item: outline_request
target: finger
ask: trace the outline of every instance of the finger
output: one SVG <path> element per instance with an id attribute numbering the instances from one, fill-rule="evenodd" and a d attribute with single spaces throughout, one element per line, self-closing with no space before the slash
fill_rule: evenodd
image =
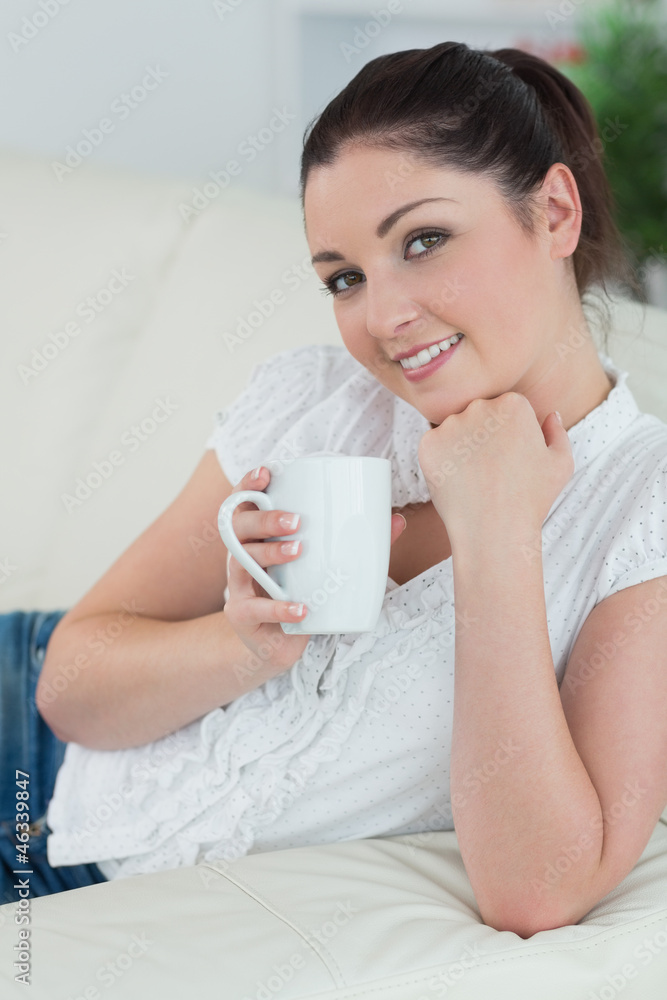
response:
<path id="1" fill-rule="evenodd" d="M 252 470 L 245 474 L 241 480 L 233 487 L 232 493 L 235 493 L 247 490 L 263 491 L 268 484 L 270 477 L 268 470 L 261 465 L 258 469 Z M 250 501 L 245 501 L 236 507 L 233 513 L 234 515 L 238 511 L 244 511 L 250 509 L 257 509 L 257 506 Z M 258 478 L 253 478 L 258 471 L 259 473 Z"/>
<path id="2" fill-rule="evenodd" d="M 254 507 L 245 511 L 233 512 L 233 528 L 238 539 L 242 542 L 256 541 L 272 538 L 276 538 L 298 532 L 301 527 L 300 519 L 294 522 L 295 512 L 281 510 L 262 511 Z M 239 505 L 238 509 L 244 505 Z"/>
<path id="3" fill-rule="evenodd" d="M 568 435 L 555 411 L 548 415 L 543 423 L 542 428 L 545 442 L 547 446 L 547 453 L 553 457 L 554 465 L 561 488 L 571 478 L 575 470 L 575 462 L 571 443 Z"/>
<path id="4" fill-rule="evenodd" d="M 555 451 L 562 451 L 567 454 L 570 450 L 570 442 L 567 432 L 564 428 L 559 414 L 555 410 L 547 415 L 542 424 L 542 430 L 547 447 Z"/>
<path id="5" fill-rule="evenodd" d="M 294 512 L 282 511 L 263 511 L 252 501 L 244 501 L 237 506 L 232 513 L 232 525 L 237 538 L 244 543 L 250 540 L 278 537 L 298 530 L 301 526 L 300 517 L 294 518 Z M 233 488 L 232 493 L 247 490 L 264 491 L 270 480 L 270 472 L 262 466 L 246 474 L 238 484 Z"/>
<path id="6" fill-rule="evenodd" d="M 260 625 L 266 622 L 300 621 L 306 615 L 307 609 L 305 605 L 290 601 L 276 601 L 248 574 L 250 584 L 250 592 L 245 591 L 241 588 L 234 590 L 234 597 L 239 603 L 236 609 L 236 613 L 240 620 L 250 625 Z M 231 562 L 235 562 L 242 572 L 245 572 L 232 556 Z M 261 593 L 254 591 L 256 586 Z"/>
<path id="7" fill-rule="evenodd" d="M 292 541 L 282 541 L 284 540 L 266 542 L 260 541 L 243 542 L 242 546 L 246 554 L 263 569 L 277 565 L 282 565 L 294 561 L 303 555 L 303 543 L 299 538 Z M 239 566 L 243 564 L 237 559 Z"/>
<path id="8" fill-rule="evenodd" d="M 238 599 L 254 599 L 259 596 L 264 597 L 270 597 L 267 592 L 241 564 L 234 556 L 230 555 L 229 560 L 229 575 L 228 584 L 231 595 Z"/>
<path id="9" fill-rule="evenodd" d="M 392 515 L 391 520 L 391 531 L 390 544 L 393 544 L 403 532 L 407 526 L 407 522 L 403 514 L 397 513 Z"/>
<path id="10" fill-rule="evenodd" d="M 302 544 L 300 540 L 296 540 L 296 550 L 282 549 L 291 543 L 281 541 L 266 543 L 261 542 L 244 544 L 244 550 L 258 565 L 266 571 L 268 567 L 275 565 L 283 565 L 299 558 L 302 554 Z M 229 554 L 228 559 L 228 579 L 230 587 L 230 595 L 232 587 L 237 596 L 271 596 L 266 589 L 233 555 Z"/>
<path id="11" fill-rule="evenodd" d="M 247 489 L 263 489 L 269 481 L 270 475 L 267 469 L 263 465 L 246 473 L 233 490 L 234 492 Z"/>

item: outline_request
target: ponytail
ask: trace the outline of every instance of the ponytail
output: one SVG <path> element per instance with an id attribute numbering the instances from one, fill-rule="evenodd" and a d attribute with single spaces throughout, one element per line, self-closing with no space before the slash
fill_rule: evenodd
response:
<path id="1" fill-rule="evenodd" d="M 605 279 L 611 279 L 620 284 L 628 284 L 636 291 L 636 282 L 624 245 L 613 218 L 614 200 L 603 165 L 604 147 L 591 106 L 582 93 L 565 75 L 541 58 L 514 48 L 507 48 L 488 53 L 508 67 L 526 86 L 532 89 L 561 148 L 559 160 L 569 167 L 576 181 L 582 207 L 582 223 L 578 245 L 573 257 L 576 278 L 580 290 L 595 284 L 605 285 Z"/>

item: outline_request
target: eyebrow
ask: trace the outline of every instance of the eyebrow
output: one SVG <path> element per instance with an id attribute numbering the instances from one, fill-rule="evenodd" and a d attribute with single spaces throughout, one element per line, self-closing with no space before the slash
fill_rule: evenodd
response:
<path id="1" fill-rule="evenodd" d="M 449 201 L 456 202 L 456 199 L 440 197 L 426 198 L 403 205 L 380 222 L 376 229 L 376 234 L 378 238 L 384 238 L 399 219 L 413 209 L 425 203 L 439 201 Z M 311 259 L 312 264 L 323 262 L 331 262 L 344 260 L 344 257 L 338 251 L 325 250 L 314 255 Z"/>

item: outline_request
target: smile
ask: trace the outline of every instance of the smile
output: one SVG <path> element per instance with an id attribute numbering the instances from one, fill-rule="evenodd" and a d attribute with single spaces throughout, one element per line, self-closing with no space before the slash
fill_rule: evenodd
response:
<path id="1" fill-rule="evenodd" d="M 420 381 L 428 377 L 451 358 L 456 351 L 458 345 L 463 338 L 463 334 L 458 333 L 452 337 L 421 351 L 416 355 L 399 361 L 406 379 L 411 382 Z"/>
<path id="2" fill-rule="evenodd" d="M 415 355 L 400 360 L 401 366 L 405 369 L 416 369 L 421 367 L 428 363 L 439 354 L 447 350 L 455 344 L 462 338 L 463 334 L 457 333 L 450 338 L 436 344 L 419 352 Z"/>

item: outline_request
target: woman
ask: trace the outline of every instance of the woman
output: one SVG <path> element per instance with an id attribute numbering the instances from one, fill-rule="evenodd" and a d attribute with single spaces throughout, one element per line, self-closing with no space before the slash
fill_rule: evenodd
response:
<path id="1" fill-rule="evenodd" d="M 58 769 L 53 795 L 44 783 L 49 857 L 39 859 L 52 878 L 74 870 L 83 883 L 301 844 L 454 828 L 484 922 L 523 935 L 577 921 L 632 870 L 667 802 L 667 723 L 664 719 L 667 559 L 664 525 L 667 425 L 639 411 L 621 371 L 594 347 L 581 302 L 588 291 L 627 278 L 600 159 L 576 154 L 596 148 L 594 119 L 582 95 L 560 73 L 538 58 L 510 49 L 489 53 L 447 43 L 376 58 L 331 102 L 306 136 L 300 175 L 306 234 L 319 278 L 331 293 L 344 347 L 304 347 L 279 353 L 259 365 L 206 444 L 210 449 L 181 496 L 61 621 L 48 647 L 35 697 Z M 388 591 L 374 632 L 333 636 L 285 636 L 279 624 L 308 614 L 269 597 L 249 575 L 216 543 L 194 556 L 185 541 L 233 489 L 264 488 L 290 446 L 292 454 L 324 449 L 392 458 L 394 509 Z M 265 539 L 299 529 L 291 511 L 265 513 L 246 503 L 235 512 L 235 532 L 263 567 L 300 557 Z M 31 625 L 35 650 L 44 648 L 58 613 Z M 220 577 L 228 583 L 229 598 L 220 611 Z"/>

